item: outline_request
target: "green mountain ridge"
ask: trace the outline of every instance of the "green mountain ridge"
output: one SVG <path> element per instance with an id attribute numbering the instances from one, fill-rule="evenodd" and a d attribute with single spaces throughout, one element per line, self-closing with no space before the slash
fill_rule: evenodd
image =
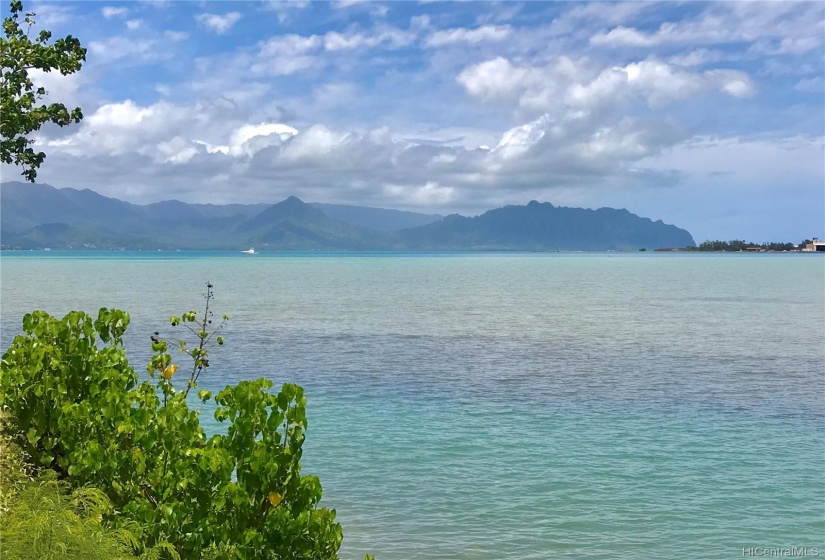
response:
<path id="1" fill-rule="evenodd" d="M 458 215 L 450 215 L 442 222 L 405 231 L 407 242 L 422 249 L 445 248 L 449 249 L 554 251 L 565 250 L 635 250 L 641 248 L 685 247 L 696 245 L 692 237 L 686 230 L 637 216 L 624 209 L 603 208 L 596 210 L 556 207 L 551 204 L 532 201 L 525 206 L 507 206 L 489 211 L 479 216 L 470 218 Z"/>
<path id="2" fill-rule="evenodd" d="M 496 250 L 533 251 L 594 250 L 629 250 L 695 246 L 694 239 L 686 230 L 635 215 L 624 209 L 603 208 L 596 210 L 560 207 L 533 201 L 525 206 L 508 206 L 492 210 L 475 217 L 466 217 L 455 214 L 446 217 L 385 209 L 340 205 L 308 204 L 293 196 L 273 205 L 227 205 L 189 204 L 174 200 L 144 205 L 137 205 L 103 196 L 91 190 L 57 189 L 48 185 L 12 182 L 0 184 L 0 240 L 4 246 L 26 249 L 52 248 L 224 250 L 238 250 L 254 247 L 259 251 L 294 250 L 341 251 Z"/>

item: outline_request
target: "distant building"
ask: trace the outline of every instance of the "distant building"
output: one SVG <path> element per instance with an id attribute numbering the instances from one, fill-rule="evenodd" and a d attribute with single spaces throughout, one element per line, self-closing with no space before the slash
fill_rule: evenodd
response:
<path id="1" fill-rule="evenodd" d="M 818 238 L 814 237 L 811 243 L 806 244 L 805 248 L 802 249 L 802 251 L 807 252 L 825 252 L 825 242 L 820 241 Z"/>

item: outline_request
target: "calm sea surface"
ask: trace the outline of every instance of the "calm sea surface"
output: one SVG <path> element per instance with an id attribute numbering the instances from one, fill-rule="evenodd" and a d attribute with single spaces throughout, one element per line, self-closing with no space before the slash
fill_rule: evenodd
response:
<path id="1" fill-rule="evenodd" d="M 346 533 L 341 557 L 351 560 L 373 552 L 381 560 L 599 558 L 740 558 L 747 547 L 817 547 L 825 554 L 825 259 L 820 255 L 505 254 L 443 255 L 257 255 L 205 253 L 4 253 L 0 259 L 1 337 L 4 350 L 20 327 L 23 313 L 38 308 L 60 315 L 72 309 L 123 308 L 133 315 L 127 344 L 136 369 L 143 371 L 153 330 L 173 337 L 167 317 L 201 305 L 205 281 L 215 284 L 215 312 L 233 316 L 225 334 L 227 345 L 212 352 L 210 375 L 200 386 L 211 389 L 258 376 L 301 383 L 307 391 L 310 422 L 303 471 L 321 476 L 325 505 L 335 508 Z M 210 430 L 220 429 L 205 410 Z"/>

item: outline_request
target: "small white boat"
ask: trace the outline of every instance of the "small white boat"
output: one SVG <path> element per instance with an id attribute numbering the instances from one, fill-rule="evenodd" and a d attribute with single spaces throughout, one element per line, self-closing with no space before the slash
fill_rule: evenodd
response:
<path id="1" fill-rule="evenodd" d="M 250 248 L 250 249 L 242 251 L 242 253 L 247 254 L 256 254 L 255 250 L 254 248 Z"/>

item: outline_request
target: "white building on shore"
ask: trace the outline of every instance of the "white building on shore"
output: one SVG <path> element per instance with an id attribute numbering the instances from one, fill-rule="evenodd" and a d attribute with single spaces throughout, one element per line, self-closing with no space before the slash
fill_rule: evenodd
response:
<path id="1" fill-rule="evenodd" d="M 825 242 L 819 240 L 818 238 L 814 237 L 811 243 L 806 244 L 806 246 L 801 250 L 804 252 L 825 252 Z"/>

